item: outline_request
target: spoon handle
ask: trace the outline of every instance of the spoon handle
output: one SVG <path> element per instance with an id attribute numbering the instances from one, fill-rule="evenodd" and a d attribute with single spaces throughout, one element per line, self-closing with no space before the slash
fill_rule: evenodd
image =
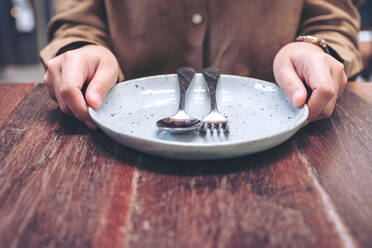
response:
<path id="1" fill-rule="evenodd" d="M 207 68 L 203 69 L 203 75 L 207 83 L 207 84 L 211 99 L 211 111 L 215 110 L 217 111 L 216 91 L 217 86 L 220 76 L 220 71 L 218 68 L 212 67 Z"/>
<path id="2" fill-rule="evenodd" d="M 187 89 L 193 78 L 195 74 L 196 73 L 194 69 L 189 67 L 182 67 L 177 70 L 177 74 L 179 83 L 180 90 L 179 109 L 180 110 L 184 110 L 185 108 L 185 97 Z"/>

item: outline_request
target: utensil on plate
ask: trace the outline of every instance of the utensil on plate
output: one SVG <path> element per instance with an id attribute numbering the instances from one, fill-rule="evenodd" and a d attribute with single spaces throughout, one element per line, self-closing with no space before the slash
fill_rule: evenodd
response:
<path id="1" fill-rule="evenodd" d="M 124 146 L 143 152 L 166 158 L 191 160 L 222 159 L 244 156 L 271 148 L 282 143 L 290 138 L 301 128 L 308 117 L 308 111 L 307 104 L 298 109 L 292 105 L 283 90 L 275 84 L 252 78 L 229 75 L 221 75 L 219 87 L 223 85 L 223 94 L 217 99 L 232 107 L 225 107 L 223 114 L 229 116 L 230 133 L 226 136 L 214 131 L 213 135 L 198 135 L 195 131 L 186 132 L 181 135 L 175 135 L 171 132 L 163 131 L 156 126 L 156 121 L 164 116 L 165 112 L 169 111 L 169 105 L 157 103 L 167 99 L 179 97 L 179 89 L 176 73 L 167 75 L 160 75 L 125 81 L 117 84 L 108 93 L 101 107 L 96 110 L 89 108 L 89 114 L 93 120 L 105 134 Z M 187 101 L 195 99 L 190 106 L 190 110 L 186 108 L 193 117 L 209 112 L 210 108 L 209 104 L 210 96 L 202 89 L 206 88 L 205 80 L 202 74 L 195 74 L 192 83 L 193 94 L 187 95 Z M 148 92 L 157 92 L 149 96 Z M 229 83 L 221 85 L 225 81 Z"/>
<path id="2" fill-rule="evenodd" d="M 228 120 L 223 115 L 219 113 L 217 106 L 216 95 L 216 90 L 220 76 L 220 70 L 214 67 L 211 67 L 203 69 L 203 74 L 204 78 L 207 83 L 208 89 L 210 94 L 211 102 L 211 108 L 209 113 L 202 121 L 203 124 L 202 127 L 205 132 L 208 129 L 210 129 L 212 133 L 215 128 L 219 133 L 222 129 L 224 132 L 228 132 Z"/>
<path id="3" fill-rule="evenodd" d="M 202 124 L 201 120 L 190 116 L 186 113 L 185 108 L 185 96 L 188 88 L 196 72 L 193 68 L 187 67 L 182 67 L 177 70 L 177 75 L 179 83 L 180 92 L 179 107 L 177 112 L 172 116 L 168 117 L 158 120 L 156 124 L 158 128 L 169 131 L 176 132 L 183 132 L 198 129 Z"/>

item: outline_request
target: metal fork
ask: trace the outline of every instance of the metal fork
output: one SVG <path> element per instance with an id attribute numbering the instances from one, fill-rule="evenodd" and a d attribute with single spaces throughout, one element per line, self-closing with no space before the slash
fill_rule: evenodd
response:
<path id="1" fill-rule="evenodd" d="M 228 120 L 223 115 L 219 113 L 217 106 L 216 95 L 216 90 L 220 76 L 220 70 L 214 67 L 210 67 L 208 68 L 203 69 L 203 75 L 207 83 L 209 94 L 210 92 L 211 104 L 211 108 L 209 114 L 204 118 L 202 122 L 203 122 L 202 128 L 205 132 L 208 129 L 210 129 L 212 133 L 215 128 L 219 133 L 222 129 L 225 133 L 229 131 L 228 126 Z"/>

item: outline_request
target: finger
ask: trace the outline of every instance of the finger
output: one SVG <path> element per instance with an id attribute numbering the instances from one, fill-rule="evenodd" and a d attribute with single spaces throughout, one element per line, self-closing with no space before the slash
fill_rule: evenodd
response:
<path id="1" fill-rule="evenodd" d="M 80 89 L 76 88 L 71 88 L 69 91 L 63 94 L 64 100 L 69 108 L 72 112 L 75 117 L 86 124 L 89 128 L 94 129 L 96 129 L 96 126 L 91 119 L 88 112 L 88 108 Z"/>
<path id="2" fill-rule="evenodd" d="M 338 87 L 337 97 L 340 97 L 344 90 L 345 90 L 348 80 L 348 79 L 344 70 L 344 65 L 341 63 L 337 61 L 335 61 L 335 62 L 331 68 L 331 72 L 332 78 L 334 78 L 336 80 Z"/>
<path id="3" fill-rule="evenodd" d="M 54 96 L 56 96 L 56 100 L 58 104 L 61 111 L 66 114 L 71 115 L 72 115 L 72 113 L 70 109 L 62 98 L 60 94 L 58 93 Z M 60 80 L 59 78 L 58 80 Z"/>
<path id="4" fill-rule="evenodd" d="M 335 107 L 338 97 L 340 97 L 346 86 L 348 80 L 346 75 L 344 71 L 344 66 L 343 64 L 338 62 L 339 61 L 333 61 L 333 63 L 330 62 L 331 66 L 330 67 L 330 75 L 331 79 L 328 79 L 333 82 L 333 95 L 331 99 L 328 103 L 321 111 L 317 116 L 314 116 L 314 120 L 317 120 L 330 117 L 334 111 Z"/>
<path id="5" fill-rule="evenodd" d="M 283 60 L 277 62 L 274 68 L 274 72 L 275 78 L 277 82 L 283 89 L 286 93 L 294 106 L 299 107 L 305 103 L 307 95 L 307 92 L 302 80 L 298 75 L 292 63 L 289 59 Z"/>
<path id="6" fill-rule="evenodd" d="M 322 118 L 324 113 L 326 112 L 326 108 L 332 99 L 337 98 L 337 91 L 335 81 L 331 76 L 330 72 L 329 67 L 323 64 L 323 66 L 319 63 L 314 63 L 311 68 L 311 72 L 306 74 L 310 76 L 307 78 L 305 78 L 306 82 L 310 87 L 313 91 L 310 98 L 308 103 L 309 111 L 309 120 L 314 121 Z"/>
<path id="7" fill-rule="evenodd" d="M 48 71 L 47 71 L 44 76 L 43 79 L 44 84 L 48 92 L 51 99 L 57 102 L 57 100 L 55 96 L 54 91 L 51 84 L 49 77 L 49 75 Z"/>
<path id="8" fill-rule="evenodd" d="M 58 88 L 60 82 L 61 68 L 62 60 L 61 56 L 57 56 L 47 62 L 47 71 L 44 77 L 45 86 L 46 85 L 51 97 L 56 101 L 59 103 L 57 98 L 56 95 L 55 89 Z"/>
<path id="9" fill-rule="evenodd" d="M 62 68 L 61 83 L 59 91 L 64 103 L 65 103 L 77 119 L 85 123 L 88 127 L 92 128 L 96 128 L 91 119 L 88 113 L 88 108 L 83 95 L 81 89 L 84 84 L 86 80 L 87 74 L 87 69 L 82 65 L 84 65 L 78 57 L 72 57 L 69 55 L 67 55 L 64 65 Z"/>
<path id="10" fill-rule="evenodd" d="M 346 88 L 348 82 L 348 78 L 345 72 L 343 70 L 343 73 L 341 77 L 341 86 L 337 97 L 339 98 L 342 94 Z"/>
<path id="11" fill-rule="evenodd" d="M 316 118 L 316 120 L 318 120 L 330 117 L 333 113 L 336 105 L 337 100 L 341 95 L 346 87 L 348 79 L 344 71 L 344 67 L 343 64 L 337 62 L 337 64 L 331 68 L 331 75 L 335 83 L 335 92 L 333 98 L 329 101 L 327 105 L 322 111 Z"/>
<path id="12" fill-rule="evenodd" d="M 334 78 L 332 75 L 332 71 L 334 64 L 333 58 L 328 55 L 323 53 L 318 53 L 304 61 L 300 58 L 297 58 L 295 65 L 297 65 L 296 69 L 300 70 L 305 82 L 309 87 L 313 91 L 308 102 L 309 111 L 309 115 L 308 119 L 312 121 L 320 119 L 325 115 L 329 113 L 328 109 L 329 110 L 333 108 L 329 107 L 326 111 L 326 108 L 331 100 L 331 99 L 336 98 L 337 100 L 337 94 L 340 88 L 339 83 L 339 77 Z"/>
<path id="13" fill-rule="evenodd" d="M 58 90 L 60 86 L 61 82 L 61 66 L 63 62 L 63 60 L 61 56 L 57 56 L 59 57 L 54 58 L 47 63 L 48 73 L 48 79 L 50 83 L 50 86 L 58 104 L 62 112 L 67 114 L 71 114 L 71 112 L 69 108 L 64 102 Z"/>
<path id="14" fill-rule="evenodd" d="M 114 86 L 117 81 L 118 77 L 118 72 L 117 68 L 108 63 L 101 63 L 98 67 L 92 79 L 89 83 L 86 93 L 86 99 L 89 105 L 95 109 L 100 107 L 104 98 L 110 89 Z"/>
<path id="15" fill-rule="evenodd" d="M 334 97 L 334 98 L 330 100 L 326 107 L 324 107 L 321 113 L 317 116 L 316 116 L 315 120 L 318 120 L 330 117 L 334 111 L 337 99 L 337 97 Z"/>
<path id="16" fill-rule="evenodd" d="M 63 113 L 70 115 L 72 115 L 72 113 L 70 109 L 61 97 L 60 95 L 56 95 L 56 99 L 60 109 Z"/>

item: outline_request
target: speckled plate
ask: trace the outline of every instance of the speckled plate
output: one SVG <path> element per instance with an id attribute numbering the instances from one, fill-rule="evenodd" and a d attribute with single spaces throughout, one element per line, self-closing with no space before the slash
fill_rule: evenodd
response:
<path id="1" fill-rule="evenodd" d="M 107 95 L 101 108 L 97 110 L 89 109 L 89 114 L 97 125 L 109 136 L 123 145 L 147 153 L 167 158 L 196 160 L 228 158 L 247 155 L 268 149 L 281 143 L 288 139 L 302 127 L 308 116 L 308 109 L 306 105 L 301 108 L 295 108 L 289 101 L 285 93 L 274 84 L 252 78 L 227 75 L 221 75 L 219 86 L 217 90 L 217 100 L 220 111 L 229 119 L 230 127 L 230 133 L 226 135 L 216 133 L 201 135 L 194 131 L 181 134 L 177 134 L 159 130 L 156 126 L 156 121 L 176 112 L 178 106 L 179 90 L 176 74 L 149 77 L 127 81 L 115 85 Z M 196 74 L 186 95 L 186 111 L 190 114 L 201 119 L 209 112 L 209 103 L 210 99 L 202 75 Z"/>

